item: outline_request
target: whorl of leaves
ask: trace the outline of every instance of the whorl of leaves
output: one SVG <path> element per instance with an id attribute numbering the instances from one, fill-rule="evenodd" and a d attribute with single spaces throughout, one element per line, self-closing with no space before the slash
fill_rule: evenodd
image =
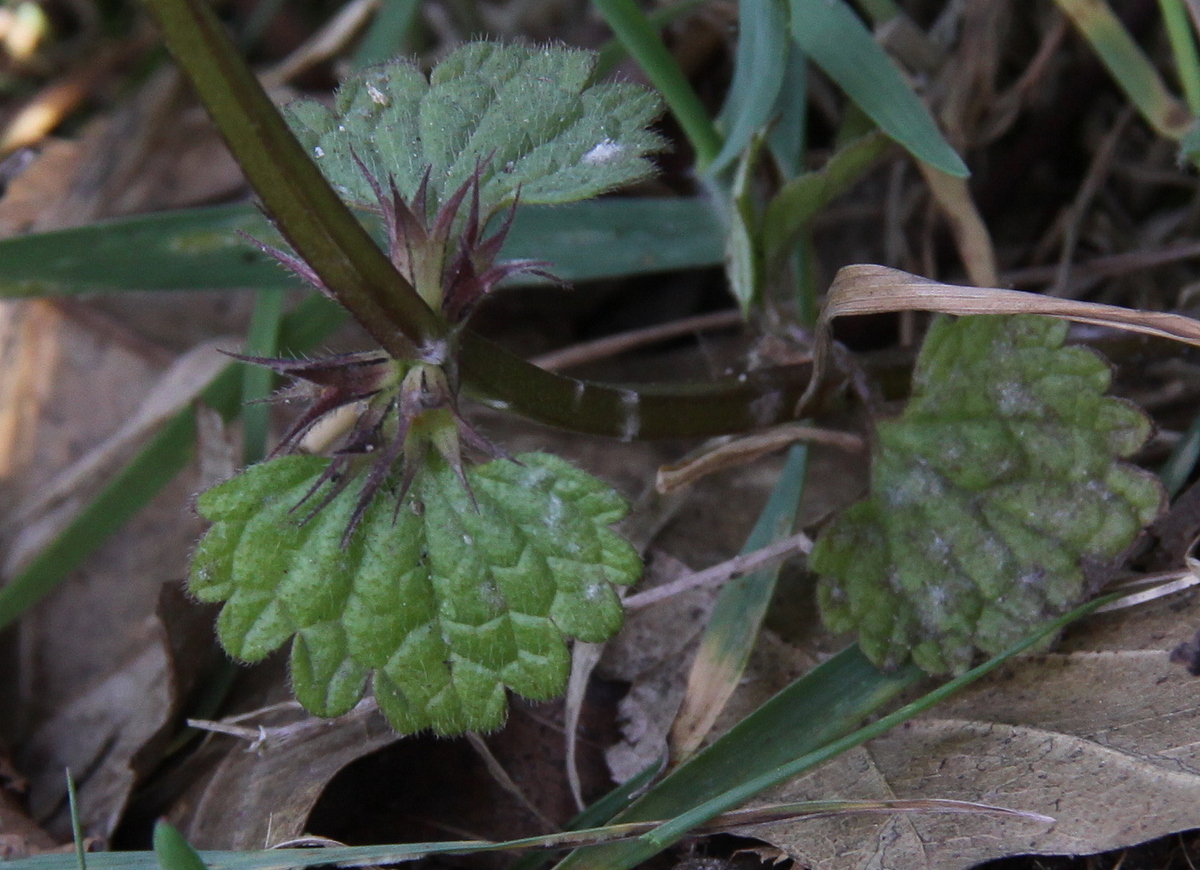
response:
<path id="1" fill-rule="evenodd" d="M 1091 593 L 1085 578 L 1086 564 L 1112 561 L 1159 512 L 1164 496 L 1155 476 L 1119 460 L 1136 452 L 1151 432 L 1150 420 L 1133 404 L 1103 395 L 1111 382 L 1108 364 L 1095 353 L 1082 347 L 1063 347 L 1068 326 L 1062 321 L 1033 316 L 979 316 L 936 320 L 924 344 L 914 372 L 912 399 L 900 418 L 879 424 L 868 498 L 852 506 L 822 531 L 809 562 L 822 577 L 817 590 L 823 617 L 833 631 L 857 630 L 862 651 L 880 666 L 894 667 L 910 659 L 931 673 L 966 670 L 977 650 L 996 655 L 1027 634 L 1033 625 L 1070 610 Z"/>
<path id="2" fill-rule="evenodd" d="M 411 62 L 401 59 L 364 70 L 345 81 L 337 91 L 333 111 L 309 99 L 293 103 L 285 110 L 291 127 L 344 199 L 372 207 L 376 202 L 363 168 L 385 188 L 390 178 L 406 201 L 413 197 L 427 168 L 430 172 L 431 198 L 435 208 L 482 166 L 481 205 L 485 216 L 512 200 L 519 186 L 523 203 L 561 203 L 584 199 L 650 175 L 651 166 L 644 156 L 663 147 L 663 139 L 645 129 L 661 111 L 656 95 L 631 83 L 593 82 L 596 54 L 564 47 L 472 42 L 454 51 L 435 67 L 428 78 Z"/>
<path id="3" fill-rule="evenodd" d="M 378 703 L 391 725 L 404 734 L 428 728 L 444 735 L 500 727 L 507 713 L 506 687 L 530 699 L 548 699 L 562 692 L 569 670 L 568 637 L 600 642 L 620 628 L 622 609 L 612 584 L 629 584 L 641 574 L 640 561 L 631 547 L 607 528 L 627 511 L 624 501 L 604 483 L 552 455 L 535 453 L 467 468 L 468 491 L 441 457 L 430 456 L 401 503 L 381 492 L 370 505 L 346 547 L 341 542 L 361 484 L 352 484 L 308 520 L 302 502 L 329 462 L 319 457 L 291 456 L 262 463 L 199 496 L 198 509 L 213 525 L 197 547 L 189 580 L 190 593 L 206 602 L 224 602 L 217 624 L 221 643 L 234 658 L 253 663 L 292 640 L 290 666 L 296 697 L 311 713 L 332 717 L 350 710 L 362 697 L 370 676 Z"/>

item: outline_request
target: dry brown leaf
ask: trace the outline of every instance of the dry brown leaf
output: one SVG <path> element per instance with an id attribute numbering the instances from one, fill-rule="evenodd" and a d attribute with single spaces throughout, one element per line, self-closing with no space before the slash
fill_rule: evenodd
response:
<path id="1" fill-rule="evenodd" d="M 63 842 L 72 839 L 64 771 L 70 770 L 77 783 L 79 814 L 85 835 L 101 844 L 106 843 L 120 822 L 136 783 L 159 762 L 171 735 L 182 702 L 199 680 L 202 671 L 215 660 L 211 640 L 212 609 L 200 608 L 185 599 L 180 586 L 168 586 L 158 598 L 157 612 L 132 631 L 134 637 L 126 639 L 131 651 L 110 670 L 58 708 L 20 745 L 18 759 L 30 778 L 29 801 L 32 817 Z"/>
<path id="2" fill-rule="evenodd" d="M 943 798 L 975 801 L 1053 816 L 1053 826 L 1021 819 L 909 814 L 886 819 L 855 817 L 759 827 L 744 833 L 784 849 L 801 864 L 821 870 L 874 867 L 894 867 L 956 870 L 1004 856 L 1020 854 L 1087 854 L 1123 847 L 1200 825 L 1200 746 L 1195 739 L 1200 682 L 1168 660 L 1170 648 L 1190 635 L 1200 614 L 1200 600 L 1190 593 L 1141 608 L 1093 618 L 1069 635 L 1056 653 L 1021 659 L 923 716 L 783 787 L 762 800 Z"/>
<path id="3" fill-rule="evenodd" d="M 275 732 L 280 736 L 259 746 L 232 738 L 217 737 L 216 747 L 223 757 L 207 777 L 197 783 L 175 803 L 171 818 L 195 847 L 202 849 L 259 849 L 295 838 L 304 833 L 308 816 L 330 780 L 348 763 L 400 739 L 373 705 L 365 703 L 339 719 L 323 720 L 305 716 L 300 725 Z"/>
<path id="4" fill-rule="evenodd" d="M 841 268 L 830 288 L 822 315 L 825 322 L 841 316 L 910 310 L 930 311 L 956 315 L 995 314 L 1039 314 L 1095 325 L 1123 329 L 1200 346 L 1200 321 L 1180 315 L 1123 308 L 1111 305 L 1050 297 L 1045 295 L 993 287 L 976 287 L 946 284 L 887 267 L 874 265 L 855 265 Z"/>
<path id="5" fill-rule="evenodd" d="M 610 770 L 616 782 L 624 782 L 664 756 L 671 724 L 684 695 L 686 684 L 686 669 L 694 654 L 696 644 L 716 600 L 717 590 L 700 588 L 687 591 L 627 615 L 622 631 L 606 645 L 596 673 L 604 677 L 631 683 L 630 689 L 619 705 L 619 725 L 624 739 L 605 751 Z M 689 574 L 687 566 L 662 552 L 654 555 L 641 586 L 650 589 Z"/>

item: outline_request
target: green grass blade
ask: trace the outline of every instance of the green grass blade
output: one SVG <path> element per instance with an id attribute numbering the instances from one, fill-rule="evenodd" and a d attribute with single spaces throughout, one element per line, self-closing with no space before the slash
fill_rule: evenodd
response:
<path id="1" fill-rule="evenodd" d="M 370 26 L 360 42 L 352 58 L 352 68 L 356 70 L 386 61 L 404 53 L 409 43 L 409 37 L 416 21 L 420 6 L 420 0 L 383 0 Z"/>
<path id="2" fill-rule="evenodd" d="M 767 140 L 771 152 L 786 181 L 803 171 L 806 142 L 807 104 L 807 61 L 798 44 L 793 40 L 789 40 L 787 58 L 781 85 L 775 106 L 771 113 L 774 120 L 768 131 Z"/>
<path id="3" fill-rule="evenodd" d="M 440 348 L 448 328 L 397 270 L 335 192 L 292 133 L 258 81 L 237 52 L 207 0 L 146 0 L 146 5 L 156 19 L 166 43 L 220 131 L 233 156 L 292 248 L 319 276 L 325 286 L 379 344 L 397 359 L 410 357 L 414 348 Z"/>
<path id="4" fill-rule="evenodd" d="M 1040 644 L 1072 622 L 1119 598 L 1122 593 L 1114 593 L 1094 600 L 1043 626 L 1013 647 L 910 703 L 870 724 L 813 749 L 800 752 L 773 767 L 756 774 L 749 768 L 728 767 L 727 771 L 739 773 L 739 782 L 725 792 L 708 799 L 698 796 L 687 810 L 675 813 L 672 820 L 637 839 L 579 849 L 558 866 L 581 870 L 626 870 L 662 851 L 692 830 L 723 812 L 741 805 L 763 791 L 801 774 L 927 711 L 966 686 L 989 673 L 1014 656 Z M 774 699 L 694 759 L 695 765 L 712 754 L 725 755 L 724 741 L 754 720 Z M 809 708 L 807 715 L 811 717 L 814 709 L 822 712 L 820 707 Z M 672 781 L 673 775 L 662 782 L 659 788 Z M 690 765 L 684 765 L 675 774 L 683 773 Z M 768 740 L 769 732 L 759 738 Z M 898 673 L 908 673 L 911 667 Z"/>
<path id="5" fill-rule="evenodd" d="M 296 286 L 296 279 L 237 235 L 238 231 L 272 243 L 278 236 L 253 205 L 243 204 L 133 217 L 64 230 L 0 239 L 0 260 L 5 264 L 0 280 L 0 298 L 9 298 L 157 290 L 279 289 Z M 529 206 L 519 209 L 504 250 L 503 257 L 544 259 L 554 263 L 556 274 L 570 282 L 718 265 L 725 232 L 713 210 L 701 198 L 608 198 L 558 206 Z"/>
<path id="6" fill-rule="evenodd" d="M 242 363 L 243 438 L 243 463 L 248 465 L 258 462 L 266 455 L 266 447 L 270 426 L 270 406 L 266 401 L 273 390 L 276 378 L 274 372 L 263 366 Z M 247 335 L 246 354 L 271 358 L 277 354 L 284 298 L 282 289 L 261 289 L 257 291 Z"/>
<path id="7" fill-rule="evenodd" d="M 967 167 L 942 136 L 929 112 L 909 86 L 896 66 L 876 41 L 868 29 L 843 0 L 790 0 L 792 33 L 805 53 L 888 135 L 917 158 L 953 176 L 966 177 L 969 173 Z"/>
<path id="8" fill-rule="evenodd" d="M 843 192 L 864 175 L 887 150 L 888 140 L 876 132 L 854 140 L 835 152 L 821 169 L 799 175 L 786 183 L 769 203 L 763 218 L 763 245 L 768 269 L 782 255 L 790 250 L 814 216 L 835 197 Z"/>
<path id="9" fill-rule="evenodd" d="M 27 609 L 57 586 L 66 576 L 157 494 L 193 458 L 196 429 L 194 410 L 189 409 L 176 415 L 105 485 L 96 497 L 23 569 L 0 588 L 0 629 L 12 623 Z M 280 345 L 293 353 L 311 348 L 344 319 L 344 311 L 322 297 L 310 297 L 283 320 Z M 232 362 L 203 393 L 203 400 L 229 418 L 238 412 L 241 400 L 241 377 Z"/>
<path id="10" fill-rule="evenodd" d="M 1200 58 L 1191 21 L 1182 0 L 1158 0 L 1171 47 L 1177 74 L 1183 89 L 1189 110 L 1193 116 L 1200 114 Z"/>
<path id="11" fill-rule="evenodd" d="M 652 781 L 662 767 L 662 761 L 652 764 L 625 782 L 619 785 L 599 800 L 589 806 L 574 817 L 562 830 L 569 831 L 578 831 L 601 826 L 607 823 L 630 803 L 631 796 L 639 792 Z M 551 856 L 543 852 L 530 852 L 512 864 L 509 870 L 537 870 L 551 862 Z"/>
<path id="12" fill-rule="evenodd" d="M 632 0 L 595 0 L 595 6 L 626 50 L 640 65 L 650 81 L 660 92 L 682 127 L 695 151 L 698 164 L 702 170 L 716 157 L 721 148 L 722 140 L 700 100 L 651 23 Z"/>
<path id="13" fill-rule="evenodd" d="M 156 822 L 153 832 L 153 848 L 160 870 L 208 870 L 200 855 L 190 845 L 174 826 L 161 819 Z"/>
<path id="14" fill-rule="evenodd" d="M 0 260 L 5 264 L 0 278 L 0 298 L 10 298 L 149 290 L 211 289 L 296 286 L 296 279 L 236 235 L 240 231 L 260 239 L 278 238 L 264 217 L 249 203 L 188 210 L 112 220 L 79 227 L 0 240 Z"/>
<path id="15" fill-rule="evenodd" d="M 74 850 L 74 857 L 78 870 L 87 870 L 85 841 L 78 804 L 77 793 L 74 778 L 69 768 L 65 773 L 69 808 Z"/>
<path id="16" fill-rule="evenodd" d="M 9 625 L 38 600 L 51 590 L 163 488 L 193 456 L 195 432 L 194 410 L 189 409 L 169 421 L 68 525 L 57 537 L 41 550 L 31 563 L 0 588 L 0 628 Z"/>
<path id="17" fill-rule="evenodd" d="M 650 24 L 657 32 L 675 20 L 691 12 L 694 8 L 703 4 L 707 0 L 679 0 L 677 2 L 661 6 L 655 9 L 647 16 Z M 626 50 L 619 40 L 614 38 L 605 43 L 599 50 L 595 74 L 598 79 L 608 75 L 627 54 Z"/>
<path id="18" fill-rule="evenodd" d="M 1177 141 L 1185 135 L 1191 120 L 1187 111 L 1169 91 L 1151 62 L 1104 0 L 1056 0 L 1059 7 L 1072 20 L 1123 91 L 1146 121 L 1163 137 Z"/>
<path id="19" fill-rule="evenodd" d="M 787 36 L 786 15 L 781 0 L 742 0 L 738 8 L 738 39 L 733 78 L 718 120 L 725 132 L 725 141 L 720 151 L 704 170 L 712 176 L 729 165 L 749 144 L 754 135 L 765 128 L 770 121 L 779 96 L 787 66 L 789 40 Z M 791 103 L 805 98 L 802 92 L 789 95 Z"/>
<path id="20" fill-rule="evenodd" d="M 722 590 L 703 634 L 690 672 L 684 701 L 672 729 L 672 750 L 680 760 L 688 758 L 705 738 L 742 678 L 775 588 L 782 564 L 776 564 L 728 582 Z M 753 552 L 792 534 L 807 471 L 808 447 L 798 444 L 790 450 L 786 464 L 743 549 L 743 553 Z"/>
<path id="21" fill-rule="evenodd" d="M 890 674 L 881 673 L 853 646 L 826 661 L 779 693 L 714 743 L 675 770 L 616 818 L 619 822 L 677 817 L 703 806 L 748 781 L 755 781 L 853 731 L 862 719 L 924 676 L 914 665 Z M 586 868 L 625 869 L 654 854 L 643 839 L 591 846 L 576 850 L 559 864 L 559 870 Z"/>
<path id="22" fill-rule="evenodd" d="M 578 281 L 720 265 L 725 232 L 717 213 L 701 198 L 608 198 L 558 206 L 520 208 L 502 253 L 504 257 L 543 259 L 553 264 L 552 272 L 565 280 Z"/>
<path id="23" fill-rule="evenodd" d="M 1189 427 L 1175 447 L 1159 472 L 1160 479 L 1168 495 L 1172 499 L 1181 492 L 1200 458 L 1200 413 L 1193 418 Z"/>

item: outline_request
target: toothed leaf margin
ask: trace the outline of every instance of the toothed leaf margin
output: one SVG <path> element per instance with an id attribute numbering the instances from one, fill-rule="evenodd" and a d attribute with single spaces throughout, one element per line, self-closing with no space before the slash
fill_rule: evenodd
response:
<path id="1" fill-rule="evenodd" d="M 291 640 L 291 674 L 296 698 L 315 715 L 336 717 L 359 702 L 370 679 L 381 709 L 396 731 L 410 733 L 428 728 L 443 735 L 502 726 L 507 710 L 506 687 L 532 700 L 550 699 L 563 691 L 569 670 L 568 637 L 595 642 L 609 638 L 621 625 L 622 609 L 612 584 L 629 584 L 640 576 L 641 564 L 633 548 L 607 528 L 627 512 L 623 499 L 602 482 L 556 457 L 535 452 L 466 469 L 470 493 L 441 457 L 430 457 L 399 506 L 381 490 L 345 547 L 341 541 L 362 487 L 354 482 L 306 522 L 302 501 L 329 463 L 321 457 L 289 456 L 262 463 L 200 495 L 197 510 L 213 523 L 194 553 L 188 588 L 202 602 L 224 602 L 217 624 L 221 644 L 238 661 L 256 662 Z"/>
<path id="2" fill-rule="evenodd" d="M 519 187 L 521 202 L 553 204 L 582 200 L 646 177 L 653 171 L 645 155 L 664 148 L 664 139 L 646 129 L 662 110 L 655 94 L 633 83 L 592 81 L 597 58 L 594 52 L 557 46 L 471 42 L 455 50 L 433 69 L 428 79 L 411 61 L 399 59 L 355 73 L 339 87 L 332 110 L 312 100 L 296 101 L 284 109 L 291 128 L 344 199 L 372 207 L 376 202 L 364 172 L 379 180 L 392 179 L 405 200 L 413 198 L 428 168 L 433 202 L 439 206 L 482 165 L 481 206 L 484 216 L 512 201 Z"/>
<path id="3" fill-rule="evenodd" d="M 898 419 L 879 423 L 868 498 L 850 507 L 821 531 L 809 562 L 819 575 L 818 598 L 824 620 L 833 631 L 857 630 L 862 651 L 879 666 L 896 667 L 910 658 L 931 674 L 968 669 L 977 650 L 995 656 L 1027 634 L 1034 625 L 1066 612 L 1089 596 L 1085 564 L 1110 562 L 1124 551 L 1160 511 L 1164 496 L 1156 476 L 1120 460 L 1133 454 L 1150 435 L 1151 423 L 1136 405 L 1104 395 L 1112 378 L 1107 363 L 1089 348 L 1063 347 L 1068 327 L 1062 320 L 1034 316 L 938 318 L 930 329 L 914 371 L 912 400 Z"/>

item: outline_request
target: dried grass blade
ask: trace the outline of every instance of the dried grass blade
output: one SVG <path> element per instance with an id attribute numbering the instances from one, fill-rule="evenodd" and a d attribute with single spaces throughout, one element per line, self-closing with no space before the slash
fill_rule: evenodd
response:
<path id="1" fill-rule="evenodd" d="M 1135 310 L 1105 304 L 1057 298 L 1009 289 L 946 284 L 878 265 L 852 265 L 839 270 L 830 289 L 822 317 L 826 323 L 839 316 L 910 310 L 931 311 L 955 315 L 1000 314 L 1035 314 L 1057 317 L 1077 322 L 1132 331 L 1200 346 L 1200 321 L 1183 315 Z"/>

